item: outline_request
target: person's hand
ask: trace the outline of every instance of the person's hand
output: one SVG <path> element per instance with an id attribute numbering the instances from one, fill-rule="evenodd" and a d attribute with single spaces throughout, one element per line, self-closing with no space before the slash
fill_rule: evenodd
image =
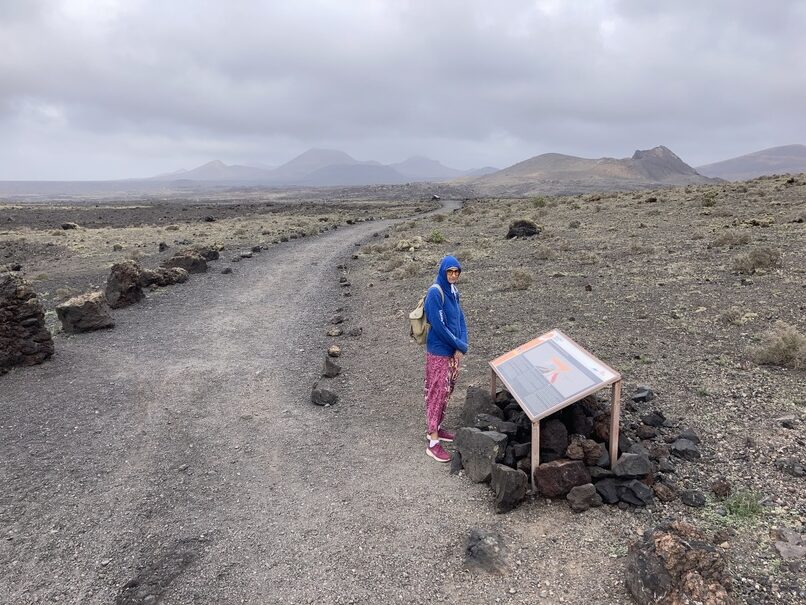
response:
<path id="1" fill-rule="evenodd" d="M 457 350 L 458 351 L 455 351 L 453 356 L 456 361 L 458 362 L 462 359 L 464 355 L 461 351 Z"/>

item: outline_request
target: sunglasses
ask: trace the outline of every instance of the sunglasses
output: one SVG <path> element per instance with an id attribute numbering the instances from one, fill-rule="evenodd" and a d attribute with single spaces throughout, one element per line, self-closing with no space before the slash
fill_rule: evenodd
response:
<path id="1" fill-rule="evenodd" d="M 460 270 L 458 269 L 451 268 L 446 270 L 446 274 L 452 274 L 450 273 L 456 274 L 460 274 Z"/>

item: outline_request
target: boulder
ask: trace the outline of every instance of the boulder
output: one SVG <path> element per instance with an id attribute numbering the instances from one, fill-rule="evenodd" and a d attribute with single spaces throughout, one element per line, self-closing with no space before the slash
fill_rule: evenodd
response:
<path id="1" fill-rule="evenodd" d="M 619 501 L 636 506 L 646 506 L 654 502 L 654 495 L 652 489 L 642 482 L 635 479 L 629 480 L 617 480 L 616 485 Z"/>
<path id="2" fill-rule="evenodd" d="M 562 459 L 540 465 L 535 469 L 534 478 L 537 490 L 540 495 L 550 498 L 563 497 L 568 494 L 573 487 L 586 484 L 591 482 L 591 478 L 583 462 Z"/>
<path id="3" fill-rule="evenodd" d="M 455 443 L 457 450 L 461 453 L 463 466 L 469 479 L 477 483 L 489 481 L 491 477 L 492 465 L 503 460 L 506 450 L 507 438 L 504 434 L 492 431 L 483 431 L 470 427 L 463 427 L 458 430 L 455 437 Z"/>
<path id="4" fill-rule="evenodd" d="M 495 493 L 496 512 L 501 513 L 508 512 L 515 508 L 525 498 L 528 485 L 528 475 L 521 470 L 517 470 L 501 464 L 492 464 L 491 473 L 491 486 Z"/>
<path id="5" fill-rule="evenodd" d="M 311 395 L 311 400 L 315 405 L 324 406 L 329 406 L 337 403 L 338 397 L 334 392 L 324 387 L 320 387 L 318 382 L 314 384 Z"/>
<path id="6" fill-rule="evenodd" d="M 540 229 L 538 227 L 533 221 L 526 219 L 519 219 L 510 223 L 506 238 L 511 239 L 517 237 L 531 237 L 540 233 Z"/>
<path id="7" fill-rule="evenodd" d="M 616 476 L 622 478 L 633 478 L 642 477 L 654 471 L 653 470 L 652 464 L 647 456 L 630 453 L 625 453 L 620 456 L 613 467 L 613 471 Z"/>
<path id="8" fill-rule="evenodd" d="M 706 498 L 704 494 L 697 490 L 686 490 L 680 493 L 680 499 L 682 503 L 688 506 L 697 508 L 704 507 L 706 503 Z"/>
<path id="9" fill-rule="evenodd" d="M 52 355 L 54 351 L 53 340 L 45 324 L 44 310 L 34 291 L 24 279 L 15 273 L 0 273 L 0 376 L 14 366 L 27 366 L 41 363 Z"/>
<path id="10" fill-rule="evenodd" d="M 653 484 L 652 489 L 656 497 L 663 502 L 669 502 L 674 501 L 677 497 L 677 491 L 675 487 L 669 483 L 661 481 L 659 481 Z"/>
<path id="11" fill-rule="evenodd" d="M 61 322 L 63 331 L 70 334 L 79 333 L 113 327 L 114 323 L 105 293 L 101 292 L 89 292 L 69 299 L 56 307 L 57 316 Z"/>
<path id="12" fill-rule="evenodd" d="M 161 263 L 161 266 L 166 268 L 177 267 L 181 268 L 192 274 L 199 273 L 205 273 L 208 269 L 207 262 L 204 257 L 198 254 L 186 252 L 177 254 Z"/>
<path id="13" fill-rule="evenodd" d="M 474 425 L 477 414 L 488 414 L 495 417 L 503 418 L 503 413 L 499 407 L 495 404 L 488 390 L 477 386 L 470 386 L 467 390 L 466 397 L 460 420 L 462 425 L 470 427 Z"/>
<path id="14" fill-rule="evenodd" d="M 549 419 L 541 423 L 540 434 L 540 441 L 541 461 L 544 453 L 553 454 L 558 458 L 564 455 L 569 444 L 569 438 L 567 429 L 564 423 L 558 419 Z"/>
<path id="15" fill-rule="evenodd" d="M 697 445 L 701 444 L 701 440 L 696 432 L 689 428 L 684 428 L 681 432 L 678 437 L 678 439 L 685 439 Z"/>
<path id="16" fill-rule="evenodd" d="M 587 484 L 578 486 L 571 489 L 566 497 L 571 507 L 574 512 L 583 512 L 593 507 L 598 507 L 602 505 L 603 501 L 592 482 Z"/>
<path id="17" fill-rule="evenodd" d="M 514 435 L 518 432 L 518 427 L 515 423 L 509 422 L 495 416 L 484 413 L 477 414 L 477 415 L 473 426 L 483 431 L 494 431 L 506 434 L 507 435 Z"/>
<path id="18" fill-rule="evenodd" d="M 626 587 L 638 605 L 697 603 L 704 605 L 729 605 L 735 602 L 731 595 L 731 582 L 725 559 L 714 546 L 705 541 L 704 533 L 683 521 L 674 521 L 646 531 L 642 538 L 629 546 L 626 567 Z"/>
<path id="19" fill-rule="evenodd" d="M 79 225 L 75 223 L 71 222 L 66 222 L 61 224 L 61 228 L 64 230 L 74 230 L 79 228 Z"/>
<path id="20" fill-rule="evenodd" d="M 649 387 L 645 386 L 639 386 L 635 392 L 631 397 L 632 401 L 638 403 L 643 403 L 648 402 L 654 399 L 655 395 L 653 391 Z"/>
<path id="21" fill-rule="evenodd" d="M 688 461 L 695 461 L 701 458 L 701 454 L 695 443 L 690 440 L 684 438 L 680 438 L 673 443 L 670 448 L 672 455 L 682 458 Z"/>
<path id="22" fill-rule="evenodd" d="M 325 356 L 322 373 L 322 377 L 333 378 L 339 375 L 341 371 L 341 367 L 333 361 L 330 356 Z"/>
<path id="23" fill-rule="evenodd" d="M 656 428 L 645 424 L 639 426 L 636 430 L 636 437 L 641 440 L 645 440 L 652 439 L 656 437 L 658 433 Z"/>
<path id="24" fill-rule="evenodd" d="M 599 464 L 602 459 L 606 454 L 606 449 L 604 445 L 591 439 L 585 439 L 582 443 L 585 464 L 589 466 L 595 466 Z M 609 457 L 608 455 L 606 465 L 609 465 Z"/>
<path id="25" fill-rule="evenodd" d="M 659 411 L 655 410 L 648 413 L 641 417 L 641 420 L 645 425 L 657 428 L 663 426 L 666 421 L 666 417 Z"/>
<path id="26" fill-rule="evenodd" d="M 145 297 L 140 282 L 142 270 L 139 264 L 132 260 L 125 260 L 112 266 L 107 281 L 105 293 L 109 306 L 114 309 L 125 307 L 140 301 Z"/>
<path id="27" fill-rule="evenodd" d="M 484 571 L 497 574 L 504 572 L 504 544 L 503 537 L 498 533 L 487 530 L 475 528 L 469 534 L 465 549 L 465 565 L 468 569 Z"/>
<path id="28" fill-rule="evenodd" d="M 189 274 L 187 270 L 179 267 L 173 267 L 169 268 L 163 267 L 159 267 L 155 270 L 147 269 L 141 269 L 139 281 L 141 287 L 157 286 L 162 287 L 186 282 L 189 278 Z"/>
<path id="29" fill-rule="evenodd" d="M 616 480 L 611 478 L 605 478 L 595 483 L 595 487 L 605 503 L 611 504 L 615 504 L 619 502 L 619 499 Z"/>

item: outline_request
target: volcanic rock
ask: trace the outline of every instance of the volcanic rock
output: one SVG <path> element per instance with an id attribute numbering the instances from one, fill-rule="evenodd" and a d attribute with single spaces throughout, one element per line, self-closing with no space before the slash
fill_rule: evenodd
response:
<path id="1" fill-rule="evenodd" d="M 583 462 L 562 459 L 538 465 L 534 472 L 534 478 L 537 490 L 541 495 L 550 498 L 561 497 L 567 495 L 573 487 L 586 484 L 591 482 L 591 477 Z"/>
<path id="2" fill-rule="evenodd" d="M 540 440 L 541 460 L 543 452 L 554 454 L 557 458 L 564 455 L 569 444 L 568 431 L 564 423 L 558 419 L 549 419 L 541 423 L 540 436 Z"/>
<path id="3" fill-rule="evenodd" d="M 694 442 L 684 438 L 680 438 L 673 443 L 670 448 L 673 455 L 684 459 L 688 461 L 695 461 L 701 458 L 701 454 Z"/>
<path id="4" fill-rule="evenodd" d="M 692 507 L 704 507 L 706 503 L 706 498 L 699 490 L 685 490 L 680 495 L 681 501 L 686 505 Z"/>
<path id="5" fill-rule="evenodd" d="M 630 453 L 625 453 L 619 457 L 612 469 L 616 476 L 622 478 L 633 478 L 645 476 L 653 471 L 652 463 L 647 456 Z"/>
<path id="6" fill-rule="evenodd" d="M 506 236 L 507 239 L 511 239 L 517 237 L 531 237 L 540 233 L 540 229 L 538 227 L 533 221 L 526 219 L 520 219 L 514 221 L 509 225 L 509 229 Z"/>
<path id="7" fill-rule="evenodd" d="M 335 404 L 338 400 L 338 396 L 332 391 L 324 387 L 320 387 L 318 382 L 314 384 L 311 395 L 311 402 L 320 406 L 329 406 Z"/>
<path id="8" fill-rule="evenodd" d="M 521 470 L 517 470 L 501 464 L 492 464 L 491 473 L 491 486 L 496 495 L 495 500 L 497 513 L 503 513 L 508 512 L 516 507 L 525 497 L 528 484 L 528 475 Z"/>
<path id="9" fill-rule="evenodd" d="M 89 292 L 78 296 L 73 297 L 57 306 L 56 311 L 58 317 L 61 322 L 63 331 L 70 334 L 79 333 L 113 327 L 114 323 L 105 293 L 101 292 Z"/>
<path id="10" fill-rule="evenodd" d="M 642 539 L 630 545 L 626 565 L 626 585 L 637 605 L 676 605 L 686 603 L 700 603 L 704 605 L 730 605 L 736 601 L 729 595 L 731 583 L 725 560 L 713 546 L 705 541 L 705 535 L 693 526 L 680 521 L 674 521 L 645 532 Z"/>
<path id="11" fill-rule="evenodd" d="M 53 341 L 45 323 L 43 308 L 34 291 L 19 275 L 10 273 L 0 273 L 0 376 L 14 366 L 27 366 L 41 363 L 52 355 L 54 351 Z"/>
<path id="12" fill-rule="evenodd" d="M 333 378 L 339 375 L 341 371 L 341 367 L 333 361 L 330 356 L 325 356 L 322 373 L 322 377 Z"/>
<path id="13" fill-rule="evenodd" d="M 185 253 L 177 254 L 161 263 L 162 267 L 170 268 L 171 267 L 179 267 L 191 273 L 206 273 L 208 268 L 207 263 L 204 257 L 198 254 L 185 252 Z"/>
<path id="14" fill-rule="evenodd" d="M 619 500 L 635 506 L 645 506 L 651 504 L 654 500 L 652 489 L 640 481 L 633 479 L 631 480 L 624 480 L 616 481 L 616 488 Z"/>
<path id="15" fill-rule="evenodd" d="M 488 414 L 495 417 L 503 418 L 503 413 L 499 407 L 495 404 L 488 390 L 477 386 L 468 387 L 465 401 L 461 416 L 461 424 L 464 426 L 474 426 L 476 418 L 478 414 Z"/>
<path id="16" fill-rule="evenodd" d="M 598 507 L 602 505 L 603 501 L 593 484 L 589 483 L 588 484 L 577 486 L 571 489 L 566 497 L 571 507 L 574 512 L 583 512 L 593 507 Z"/>
<path id="17" fill-rule="evenodd" d="M 114 309 L 125 307 L 138 302 L 142 300 L 145 296 L 140 283 L 141 268 L 134 260 L 125 260 L 112 266 L 107 281 L 105 293 L 109 306 Z"/>
<path id="18" fill-rule="evenodd" d="M 477 415 L 473 426 L 483 431 L 494 431 L 508 435 L 514 435 L 517 433 L 518 427 L 515 423 L 509 422 L 489 414 L 481 413 Z"/>
<path id="19" fill-rule="evenodd" d="M 461 453 L 463 466 L 470 481 L 478 483 L 490 480 L 493 464 L 502 461 L 505 455 L 507 438 L 504 434 L 492 431 L 483 431 L 470 427 L 463 427 L 458 430 L 455 437 L 455 443 L 457 450 Z"/>
<path id="20" fill-rule="evenodd" d="M 470 531 L 465 549 L 465 566 L 470 569 L 480 570 L 496 574 L 502 573 L 504 569 L 504 542 L 502 536 L 496 532 L 476 528 Z"/>

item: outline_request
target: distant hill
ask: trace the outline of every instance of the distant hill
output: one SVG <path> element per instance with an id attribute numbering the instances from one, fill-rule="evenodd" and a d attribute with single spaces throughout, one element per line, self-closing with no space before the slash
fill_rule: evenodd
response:
<path id="1" fill-rule="evenodd" d="M 411 180 L 397 172 L 389 166 L 370 164 L 354 164 L 352 165 L 332 165 L 319 168 L 302 178 L 299 184 L 310 186 L 353 186 L 387 184 L 402 184 Z"/>
<path id="2" fill-rule="evenodd" d="M 270 171 L 262 168 L 239 165 L 228 165 L 218 160 L 214 160 L 191 170 L 181 170 L 152 177 L 147 180 L 164 181 L 182 180 L 203 181 L 250 181 L 266 178 Z"/>
<path id="3" fill-rule="evenodd" d="M 663 145 L 649 150 L 637 150 L 631 158 L 618 159 L 612 158 L 589 159 L 555 153 L 542 154 L 496 172 L 468 181 L 482 193 L 506 193 L 515 194 L 546 193 L 573 193 L 598 190 L 629 189 L 658 185 L 675 185 L 712 182 L 709 178 L 703 176 Z"/>
<path id="4" fill-rule="evenodd" d="M 211 183 L 234 184 L 238 183 L 283 186 L 352 186 L 386 184 L 398 184 L 410 182 L 443 181 L 470 174 L 485 174 L 496 169 L 486 168 L 476 171 L 463 171 L 448 167 L 435 160 L 420 156 L 415 156 L 397 164 L 385 165 L 375 161 L 359 161 L 342 151 L 327 149 L 313 148 L 275 168 L 255 166 L 228 165 L 216 160 L 190 170 L 181 170 L 152 177 L 146 180 L 170 183 L 175 182 L 190 183 L 196 181 Z"/>
<path id="5" fill-rule="evenodd" d="M 457 169 L 446 167 L 438 161 L 421 156 L 413 156 L 402 162 L 389 165 L 393 169 L 405 177 L 410 181 L 435 181 L 451 179 L 464 175 L 465 172 Z"/>
<path id="6" fill-rule="evenodd" d="M 701 166 L 696 169 L 703 175 L 733 181 L 744 180 L 772 174 L 797 174 L 806 172 L 806 145 L 795 144 L 770 148 L 722 161 Z"/>

